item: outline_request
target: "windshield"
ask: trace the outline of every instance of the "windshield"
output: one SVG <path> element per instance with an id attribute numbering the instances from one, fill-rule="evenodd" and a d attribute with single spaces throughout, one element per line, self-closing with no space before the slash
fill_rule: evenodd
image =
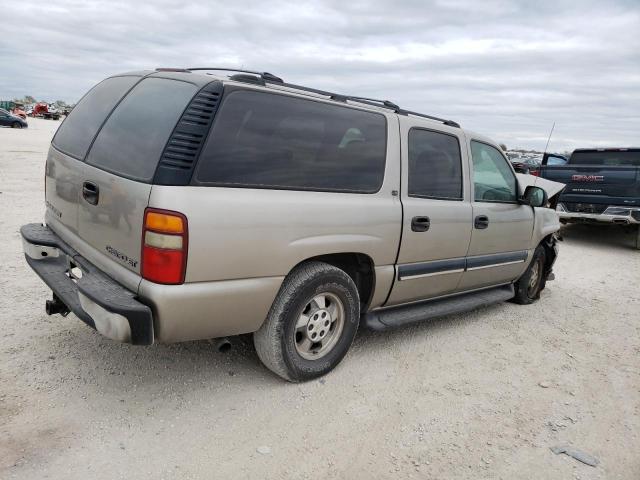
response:
<path id="1" fill-rule="evenodd" d="M 634 149 L 635 150 L 605 151 L 576 151 L 571 155 L 568 164 L 590 165 L 617 166 L 640 166 L 640 150 Z"/>

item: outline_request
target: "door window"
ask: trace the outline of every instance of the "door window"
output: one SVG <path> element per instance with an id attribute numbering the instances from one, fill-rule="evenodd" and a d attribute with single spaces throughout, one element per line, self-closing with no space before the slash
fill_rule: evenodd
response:
<path id="1" fill-rule="evenodd" d="M 425 198 L 462 200 L 462 172 L 460 146 L 457 137 L 444 133 L 414 128 L 410 130 L 408 138 L 408 192 L 409 196 Z"/>
<path id="2" fill-rule="evenodd" d="M 502 154 L 495 148 L 487 144 L 476 141 L 471 141 L 471 147 L 474 172 L 474 197 L 475 201 L 486 202 L 507 202 L 512 203 L 517 201 L 517 186 L 515 176 Z"/>

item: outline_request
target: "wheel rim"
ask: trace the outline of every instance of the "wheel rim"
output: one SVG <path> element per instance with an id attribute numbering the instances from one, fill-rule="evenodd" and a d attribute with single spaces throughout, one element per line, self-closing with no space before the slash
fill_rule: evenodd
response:
<path id="1" fill-rule="evenodd" d="M 541 269 L 539 260 L 536 260 L 535 264 L 532 267 L 530 276 L 528 284 L 528 291 L 529 297 L 536 293 L 536 291 L 540 278 Z"/>
<path id="2" fill-rule="evenodd" d="M 324 357 L 335 347 L 342 333 L 345 319 L 345 310 L 342 301 L 334 294 L 326 292 L 316 295 L 307 302 L 297 320 L 294 335 L 294 340 L 297 352 L 303 359 L 314 360 Z"/>

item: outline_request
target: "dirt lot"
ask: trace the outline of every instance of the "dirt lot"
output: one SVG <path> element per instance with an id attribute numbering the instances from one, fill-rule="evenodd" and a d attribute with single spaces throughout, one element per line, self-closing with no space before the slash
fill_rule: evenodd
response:
<path id="1" fill-rule="evenodd" d="M 640 253 L 632 248 L 633 235 L 617 228 L 601 230 L 579 226 L 566 228 L 554 282 L 549 283 L 540 302 L 532 306 L 500 305 L 387 334 L 360 332 L 349 355 L 336 371 L 321 380 L 299 385 L 285 383 L 261 366 L 247 338 L 238 339 L 230 353 L 218 353 L 208 341 L 134 348 L 101 337 L 74 317 L 46 317 L 43 303 L 50 293 L 23 260 L 18 226 L 43 217 L 43 166 L 48 143 L 59 122 L 32 119 L 28 130 L 0 129 L 0 245 L 4 246 L 0 277 L 0 479 L 229 478 L 371 478 L 640 479 Z M 595 468 L 549 450 L 556 445 L 571 445 L 600 459 Z"/>

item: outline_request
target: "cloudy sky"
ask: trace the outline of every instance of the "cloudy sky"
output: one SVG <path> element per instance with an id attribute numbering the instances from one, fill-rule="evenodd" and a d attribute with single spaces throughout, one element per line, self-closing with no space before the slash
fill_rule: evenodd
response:
<path id="1" fill-rule="evenodd" d="M 159 67 L 227 66 L 269 71 L 288 81 L 345 93 L 389 99 L 403 107 L 450 118 L 510 146 L 543 149 L 553 121 L 557 122 L 549 149 L 558 151 L 589 146 L 640 146 L 640 0 L 577 1 L 428 0 L 360 0 L 272 2 L 266 1 L 200 2 L 165 0 L 126 1 L 58 0 L 1 0 L 2 34 L 0 38 L 0 100 L 31 95 L 39 99 L 76 101 L 88 88 L 108 75 L 134 69 Z"/>

